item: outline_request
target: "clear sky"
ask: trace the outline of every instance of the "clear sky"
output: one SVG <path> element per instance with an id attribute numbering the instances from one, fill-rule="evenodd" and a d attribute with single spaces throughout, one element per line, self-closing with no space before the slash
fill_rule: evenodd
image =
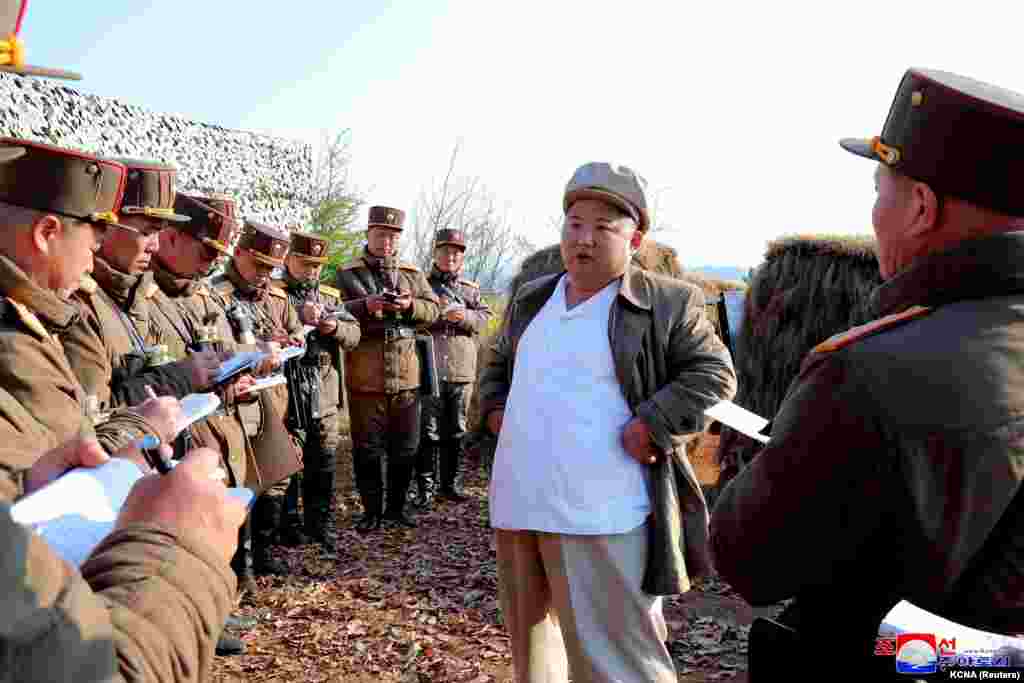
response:
<path id="1" fill-rule="evenodd" d="M 853 2 L 611 2 L 563 0 L 370 2 L 223 0 L 159 2 L 142 0 L 31 0 L 23 33 L 32 63 L 80 70 L 86 79 L 73 87 L 188 118 L 316 142 L 322 129 L 352 128 L 355 181 L 369 190 L 369 201 L 410 209 L 422 187 L 443 174 L 453 144 L 463 142 L 459 172 L 480 177 L 503 202 L 516 226 L 539 246 L 558 240 L 550 219 L 560 214 L 562 189 L 576 165 L 589 160 L 607 160 L 630 165 L 646 177 L 657 194 L 661 219 L 675 229 L 658 237 L 678 248 L 684 265 L 756 265 L 768 240 L 793 232 L 867 233 L 871 231 L 872 164 L 840 150 L 837 138 L 878 134 L 903 71 L 910 65 L 947 69 L 1024 92 L 1019 46 L 1024 7 L 1020 2 L 890 0 Z"/>

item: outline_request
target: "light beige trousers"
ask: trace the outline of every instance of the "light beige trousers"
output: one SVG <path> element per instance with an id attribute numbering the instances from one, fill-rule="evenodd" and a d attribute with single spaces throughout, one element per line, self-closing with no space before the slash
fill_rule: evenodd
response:
<path id="1" fill-rule="evenodd" d="M 663 618 L 661 598 L 646 594 L 640 589 L 647 556 L 647 533 L 645 525 L 625 534 L 587 536 L 525 531 L 496 530 L 496 550 L 501 608 L 511 641 L 516 683 L 567 683 L 571 669 L 573 683 L 640 682 L 675 683 L 677 679 L 665 641 L 668 632 Z"/>

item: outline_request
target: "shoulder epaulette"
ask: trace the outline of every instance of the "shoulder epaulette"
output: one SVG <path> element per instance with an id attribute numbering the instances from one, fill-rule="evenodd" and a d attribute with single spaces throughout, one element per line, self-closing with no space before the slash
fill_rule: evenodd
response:
<path id="1" fill-rule="evenodd" d="M 399 267 L 400 269 L 409 271 L 414 272 L 421 272 L 419 267 L 414 264 L 405 262 L 400 262 Z"/>
<path id="2" fill-rule="evenodd" d="M 340 299 L 342 295 L 341 294 L 340 290 L 330 286 L 321 284 L 319 287 L 320 292 L 335 298 Z"/>
<path id="3" fill-rule="evenodd" d="M 833 336 L 818 345 L 812 351 L 816 353 L 825 353 L 837 351 L 850 345 L 860 340 L 891 328 L 902 323 L 921 317 L 929 313 L 932 309 L 922 306 L 913 306 L 901 312 L 886 316 L 851 329 Z"/>
<path id="4" fill-rule="evenodd" d="M 50 335 L 43 324 L 35 314 L 25 305 L 8 297 L 4 299 L 12 308 L 16 314 L 19 321 L 23 324 L 34 334 L 42 339 L 49 339 Z"/>
<path id="5" fill-rule="evenodd" d="M 78 291 L 90 296 L 94 295 L 98 288 L 98 284 L 89 274 L 84 274 L 81 278 Z"/>
<path id="6" fill-rule="evenodd" d="M 269 294 L 281 298 L 288 298 L 287 292 L 282 288 L 271 285 L 268 288 Z"/>
<path id="7" fill-rule="evenodd" d="M 365 261 L 361 257 L 355 259 L 344 265 L 339 269 L 344 270 L 350 270 L 355 269 L 361 267 L 365 267 Z"/>
<path id="8" fill-rule="evenodd" d="M 480 287 L 479 283 L 472 281 L 459 278 L 458 282 L 459 284 L 471 287 L 477 289 L 481 288 Z"/>
<path id="9" fill-rule="evenodd" d="M 212 294 L 206 285 L 202 283 L 195 289 L 195 294 L 204 297 L 208 297 Z"/>
<path id="10" fill-rule="evenodd" d="M 156 282 L 151 282 L 147 287 L 143 295 L 146 300 L 151 299 L 159 290 L 159 286 Z"/>

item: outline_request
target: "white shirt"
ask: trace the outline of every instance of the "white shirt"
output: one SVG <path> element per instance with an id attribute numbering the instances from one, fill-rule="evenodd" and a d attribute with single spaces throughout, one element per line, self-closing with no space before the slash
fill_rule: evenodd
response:
<path id="1" fill-rule="evenodd" d="M 644 467 L 627 454 L 621 442 L 622 429 L 633 417 L 617 380 L 609 338 L 609 315 L 620 286 L 619 279 L 573 309 L 567 311 L 565 291 L 568 279 L 563 276 L 550 298 L 529 325 L 518 344 L 513 377 L 494 460 L 489 498 L 492 527 L 511 530 L 532 530 L 566 534 L 616 534 L 630 531 L 643 524 L 651 509 Z"/>

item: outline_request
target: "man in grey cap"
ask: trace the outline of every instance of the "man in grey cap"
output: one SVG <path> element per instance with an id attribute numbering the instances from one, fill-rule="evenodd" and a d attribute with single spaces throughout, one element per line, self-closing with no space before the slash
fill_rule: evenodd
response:
<path id="1" fill-rule="evenodd" d="M 649 223 L 644 180 L 627 167 L 592 162 L 579 167 L 565 190 L 561 253 L 567 272 L 538 278 L 522 286 L 507 310 L 505 326 L 481 378 L 481 414 L 498 439 L 490 491 L 490 519 L 495 530 L 501 605 L 511 640 L 517 683 L 567 681 L 570 662 L 574 681 L 677 681 L 665 642 L 667 635 L 659 597 L 688 591 L 691 578 L 710 570 L 707 542 L 708 511 L 701 489 L 686 456 L 686 444 L 705 427 L 704 409 L 735 394 L 735 376 L 729 355 L 704 314 L 704 294 L 695 286 L 632 267 L 631 254 L 640 246 Z"/>

